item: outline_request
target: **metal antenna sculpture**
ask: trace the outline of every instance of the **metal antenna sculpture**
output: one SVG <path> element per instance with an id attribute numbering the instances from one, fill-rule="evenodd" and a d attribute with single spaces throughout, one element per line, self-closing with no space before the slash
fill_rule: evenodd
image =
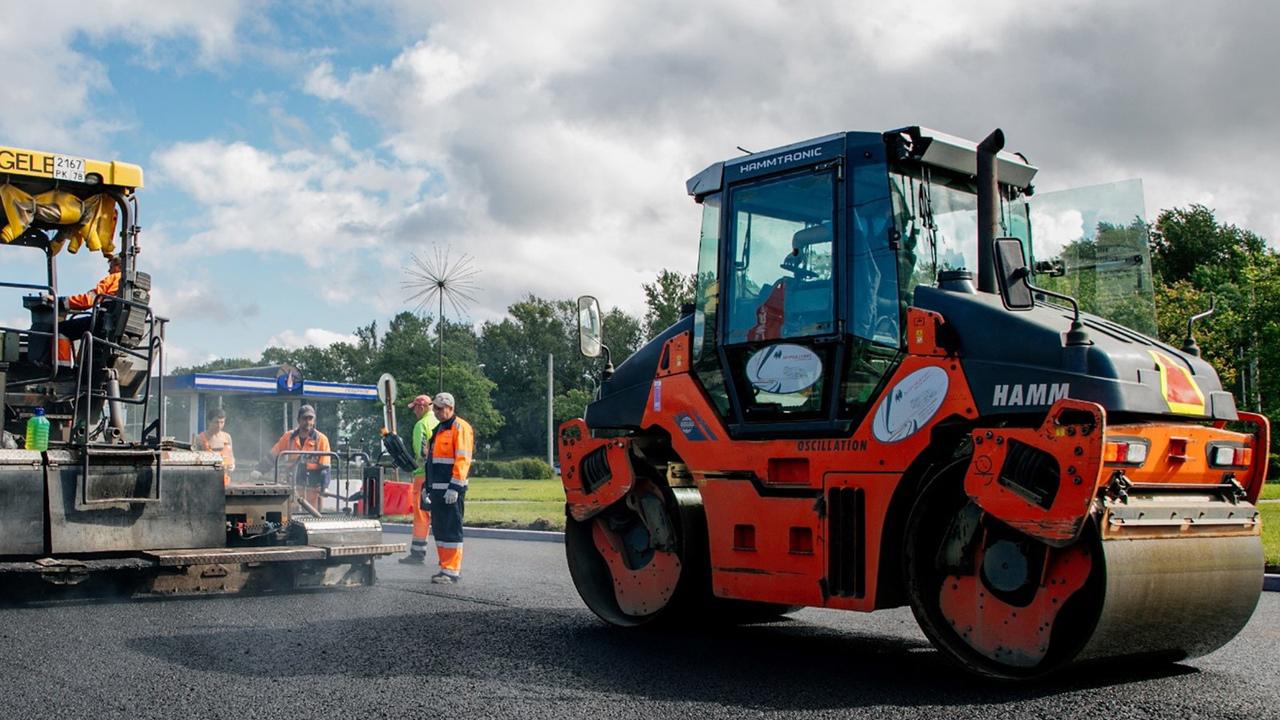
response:
<path id="1" fill-rule="evenodd" d="M 471 256 L 464 254 L 452 258 L 448 248 L 436 246 L 429 257 L 421 257 L 416 254 L 411 255 L 411 264 L 404 270 L 409 279 L 402 281 L 402 287 L 412 293 L 406 301 L 415 304 L 418 310 L 425 314 L 434 306 L 437 311 L 437 322 L 439 361 L 439 383 L 438 392 L 443 390 L 444 347 L 443 343 L 444 307 L 446 300 L 460 318 L 465 312 L 467 304 L 475 300 L 474 294 L 478 289 L 475 279 L 479 273 L 472 263 Z"/>

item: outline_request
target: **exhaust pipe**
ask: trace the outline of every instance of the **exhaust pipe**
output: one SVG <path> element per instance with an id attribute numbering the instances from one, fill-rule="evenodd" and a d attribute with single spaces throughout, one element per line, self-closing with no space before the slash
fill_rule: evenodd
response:
<path id="1" fill-rule="evenodd" d="M 997 293 L 994 262 L 994 241 L 997 234 L 999 203 L 998 177 L 996 167 L 996 155 L 1004 146 L 1005 140 L 1002 130 L 997 128 L 977 145 L 977 207 L 978 239 L 978 292 Z"/>

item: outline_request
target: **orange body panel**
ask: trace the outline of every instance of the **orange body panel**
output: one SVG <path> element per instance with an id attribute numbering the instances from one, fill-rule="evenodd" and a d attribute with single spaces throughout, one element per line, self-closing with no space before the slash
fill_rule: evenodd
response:
<path id="1" fill-rule="evenodd" d="M 1080 534 L 1101 480 L 1102 446 L 1105 411 L 1099 404 L 1062 398 L 1055 402 L 1042 425 L 1036 429 L 1023 428 L 978 429 L 973 432 L 974 454 L 965 478 L 965 491 L 982 509 L 1028 535 L 1059 547 L 1074 541 Z M 1002 470 L 1014 449 L 1031 448 L 1019 457 L 1038 452 L 1046 453 L 1056 461 L 1056 476 L 1052 482 L 1054 494 L 1042 504 L 1033 501 L 1034 490 L 1009 486 L 1001 481 Z"/>
<path id="2" fill-rule="evenodd" d="M 623 611 L 631 614 L 644 615 L 664 606 L 670 599 L 676 588 L 683 566 L 675 553 L 663 550 L 655 550 L 651 559 L 643 567 L 633 568 L 628 565 L 624 548 L 624 540 L 600 523 L 593 523 L 592 528 L 593 542 L 609 569 L 614 587 L 615 598 Z M 651 484 L 645 482 L 641 490 L 645 493 L 658 494 Z"/>
<path id="3" fill-rule="evenodd" d="M 872 428 L 875 415 L 892 391 L 882 394 L 851 437 L 750 441 L 732 441 L 700 386 L 689 373 L 688 336 L 683 334 L 669 341 L 664 350 L 643 419 L 644 427 L 663 427 L 702 492 L 711 542 L 713 587 L 724 596 L 790 604 L 824 605 L 865 610 L 874 609 L 883 518 L 902 474 L 929 445 L 932 427 L 947 417 L 976 418 L 975 405 L 957 359 L 942 356 L 935 342 L 936 314 L 917 311 L 909 317 L 918 318 L 922 341 L 912 345 L 913 354 L 904 358 L 886 387 L 893 388 L 917 371 L 937 367 L 946 379 L 945 396 L 927 421 L 893 442 L 878 441 Z M 838 485 L 856 485 L 866 490 L 865 521 L 862 538 L 865 562 L 865 587 L 861 596 L 824 598 L 819 584 L 825 573 L 825 532 L 817 505 L 830 477 Z M 731 551 L 735 525 L 752 523 L 759 547 L 754 553 Z M 790 553 L 791 530 L 805 526 L 813 530 L 814 555 Z M 791 496 L 769 494 L 777 491 Z"/>
<path id="4" fill-rule="evenodd" d="M 565 489 L 567 505 L 574 518 L 579 521 L 585 520 L 621 499 L 632 487 L 635 479 L 628 455 L 629 440 L 624 438 L 591 438 L 583 419 L 573 419 L 563 424 L 558 435 L 559 453 L 562 469 L 562 482 Z M 608 480 L 588 493 L 582 477 L 581 459 L 604 447 L 608 469 L 611 474 Z"/>
<path id="5" fill-rule="evenodd" d="M 826 474 L 824 497 L 830 505 L 832 496 L 831 491 L 852 490 L 861 492 L 866 521 L 864 530 L 866 549 L 863 559 L 841 556 L 848 564 L 844 571 L 861 575 L 858 582 L 865 590 L 848 596 L 832 591 L 824 606 L 838 609 L 865 610 L 875 609 L 876 579 L 885 518 L 901 477 L 901 473 L 853 473 L 833 472 Z M 824 531 L 825 554 L 824 569 L 829 570 L 834 543 L 828 542 Z M 834 578 L 827 578 L 834 585 Z"/>
<path id="6" fill-rule="evenodd" d="M 749 481 L 722 479 L 703 479 L 698 482 L 707 516 L 713 590 L 717 596 L 795 605 L 822 605 L 821 583 L 824 574 L 822 534 L 814 497 L 760 497 Z"/>
<path id="7" fill-rule="evenodd" d="M 1136 483 L 1221 484 L 1227 475 L 1232 475 L 1245 489 L 1260 492 L 1261 483 L 1265 482 L 1267 447 L 1269 431 L 1264 417 L 1260 424 L 1254 419 L 1262 416 L 1240 413 L 1242 418 L 1259 425 L 1259 435 L 1234 432 L 1205 425 L 1131 424 L 1109 426 L 1106 431 L 1107 441 L 1131 439 L 1144 440 L 1148 445 L 1148 457 L 1141 467 L 1109 462 L 1106 467 L 1122 469 L 1128 479 Z M 1253 449 L 1253 459 L 1249 467 L 1216 468 L 1209 466 L 1208 449 L 1211 443 L 1225 443 Z"/>
<path id="8" fill-rule="evenodd" d="M 998 597 L 985 587 L 977 573 L 951 577 L 943 583 L 940 602 L 942 612 L 974 647 L 989 656 L 1018 667 L 1032 667 L 1043 659 L 1048 650 L 1055 619 L 1069 597 L 1079 590 L 1088 579 L 1092 563 L 1088 550 L 1081 545 L 1048 550 L 1044 559 L 1043 582 L 1029 601 L 1015 605 Z M 980 566 L 984 559 L 980 553 L 974 561 Z"/>
<path id="9" fill-rule="evenodd" d="M 1243 486 L 1247 489 L 1247 498 L 1250 503 L 1256 503 L 1266 482 L 1269 464 L 1270 434 L 1269 420 L 1264 415 L 1248 412 L 1238 412 L 1241 421 L 1253 424 L 1256 429 L 1253 438 L 1253 446 L 1254 452 L 1253 465 L 1250 469 L 1249 483 Z"/>

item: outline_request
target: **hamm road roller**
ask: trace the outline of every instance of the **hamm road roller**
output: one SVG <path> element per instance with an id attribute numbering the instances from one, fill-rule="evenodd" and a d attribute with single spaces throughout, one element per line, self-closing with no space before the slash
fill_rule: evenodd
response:
<path id="1" fill-rule="evenodd" d="M 1142 655 L 1175 659 L 1206 654 L 1231 640 L 1251 617 L 1263 585 L 1258 497 L 1267 474 L 1269 426 L 1265 417 L 1240 410 L 1195 347 L 1192 323 L 1178 349 L 1155 338 L 1150 266 L 1139 186 L 1134 207 L 1101 211 L 1122 186 L 1033 197 L 1034 165 L 1005 149 L 1000 130 L 977 144 L 917 126 L 885 132 L 847 132 L 714 164 L 686 183 L 703 212 L 694 304 L 680 320 L 614 369 L 612 363 L 584 416 L 559 427 L 558 443 L 567 501 L 566 553 L 573 580 L 586 605 L 608 624 L 630 627 L 674 619 L 769 618 L 803 606 L 869 611 L 909 604 L 926 635 L 942 653 L 972 673 L 1003 679 L 1031 678 L 1092 659 Z M 579 300 L 580 341 L 587 356 L 606 355 L 595 298 Z"/>
<path id="2" fill-rule="evenodd" d="M 384 544 L 378 519 L 324 516 L 301 500 L 292 484 L 279 482 L 225 486 L 221 456 L 164 437 L 164 402 L 151 402 L 161 391 L 165 320 L 150 307 L 151 275 L 138 269 L 138 191 L 143 185 L 142 169 L 136 166 L 0 146 L 0 255 L 0 288 L 19 295 L 31 323 L 0 330 L 0 599 L 96 594 L 180 595 L 372 584 L 376 557 L 405 549 L 403 544 Z M 56 262 L 64 249 L 71 254 L 83 249 L 108 257 L 105 276 L 91 292 L 60 298 Z M 12 308 L 0 310 L 0 319 L 20 313 Z"/>

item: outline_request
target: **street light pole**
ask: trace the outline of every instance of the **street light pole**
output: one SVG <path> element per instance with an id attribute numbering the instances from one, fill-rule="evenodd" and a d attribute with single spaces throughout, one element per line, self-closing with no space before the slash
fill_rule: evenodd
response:
<path id="1" fill-rule="evenodd" d="M 546 446 L 547 454 L 547 465 L 554 468 L 554 446 L 553 442 L 554 432 L 553 398 L 554 398 L 553 382 L 554 362 L 554 355 L 548 352 L 547 365 L 547 442 Z"/>

